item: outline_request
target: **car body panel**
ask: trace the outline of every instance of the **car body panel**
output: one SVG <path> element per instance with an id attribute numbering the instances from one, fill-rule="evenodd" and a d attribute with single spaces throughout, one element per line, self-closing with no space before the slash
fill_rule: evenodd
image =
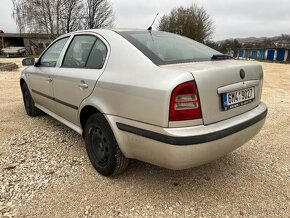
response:
<path id="1" fill-rule="evenodd" d="M 212 161 L 238 148 L 257 134 L 261 129 L 265 122 L 267 112 L 267 108 L 265 104 L 261 103 L 258 107 L 241 115 L 216 123 L 208 125 L 204 125 L 180 128 L 164 128 L 138 122 L 110 115 L 106 115 L 106 117 L 112 125 L 112 128 L 122 151 L 126 157 L 140 160 L 171 169 L 184 169 L 194 167 Z M 217 138 L 213 140 L 205 140 L 201 143 L 198 142 L 193 144 L 187 143 L 183 145 L 176 145 L 173 143 L 165 143 L 160 140 L 155 140 L 151 138 L 142 136 L 138 134 L 127 131 L 120 131 L 117 125 L 118 123 L 122 123 L 165 136 L 173 137 L 177 139 L 181 139 L 191 137 L 198 137 L 202 140 L 207 135 L 212 135 Z M 251 120 L 256 121 L 251 124 L 249 126 L 233 132 L 229 133 L 225 136 L 220 138 L 218 132 L 241 125 Z M 258 117 L 258 121 L 254 120 Z"/>
<path id="2" fill-rule="evenodd" d="M 79 133 L 83 134 L 83 127 L 81 123 L 81 111 L 88 106 L 93 107 L 105 116 L 110 125 L 122 152 L 128 158 L 134 158 L 161 166 L 173 169 L 182 169 L 202 164 L 215 159 L 237 148 L 257 134 L 264 124 L 267 111 L 267 107 L 260 102 L 263 82 L 263 72 L 260 65 L 233 60 L 224 60 L 197 62 L 157 66 L 132 44 L 113 30 L 88 30 L 65 34 L 70 38 L 60 55 L 55 68 L 47 69 L 35 66 L 29 67 L 24 70 L 21 77 L 25 79 L 37 107 Z M 76 34 L 93 34 L 100 38 L 108 48 L 107 58 L 102 69 L 86 69 L 66 68 L 62 67 L 62 62 L 69 44 Z M 202 119 L 169 122 L 169 108 L 172 90 L 177 86 L 188 81 L 195 81 L 198 88 L 202 112 Z M 255 100 L 248 104 L 226 111 L 222 110 L 221 99 L 221 94 L 233 90 L 255 86 Z M 203 135 L 212 135 L 209 141 L 202 140 L 198 143 L 178 143 L 184 137 L 188 139 L 197 137 L 202 138 Z M 241 69 L 246 72 L 245 78 L 241 78 L 240 73 Z M 87 88 L 80 87 L 81 84 L 87 84 Z M 138 130 L 135 134 L 130 128 L 134 128 Z M 164 137 L 167 139 L 160 141 L 158 137 Z"/>
<path id="3" fill-rule="evenodd" d="M 106 66 L 110 52 L 110 47 L 108 43 L 99 35 L 95 33 L 89 32 L 83 33 L 75 34 L 75 36 L 86 35 L 90 35 L 95 36 L 99 39 L 106 45 L 107 49 L 107 56 L 104 64 L 102 69 L 71 68 L 61 66 L 64 58 L 65 52 L 62 53 L 58 66 L 55 71 L 53 75 L 53 80 L 54 98 L 60 100 L 56 104 L 57 110 L 59 115 L 65 119 L 75 124 L 80 126 L 78 109 L 80 105 L 83 100 L 90 96 L 94 89 L 97 81 L 103 72 Z M 72 36 L 69 45 L 73 38 Z"/>
<path id="4" fill-rule="evenodd" d="M 92 97 L 102 109 L 105 114 L 111 114 L 146 123 L 149 123 L 154 125 L 168 127 L 169 106 L 168 103 L 170 99 L 171 92 L 167 91 L 174 88 L 177 84 L 194 79 L 190 73 L 183 73 L 181 74 L 177 71 L 173 71 L 169 74 L 168 71 L 164 71 L 157 68 L 149 69 L 136 69 L 137 72 L 134 77 L 130 76 L 125 76 L 113 71 L 107 70 L 106 74 L 102 75 L 97 84 Z M 158 77 L 162 80 L 157 79 L 152 82 L 152 77 Z M 136 83 L 136 77 L 141 79 Z M 148 76 L 143 76 L 145 72 Z M 111 101 L 106 100 L 111 98 Z"/>
<path id="5" fill-rule="evenodd" d="M 193 80 L 191 73 L 178 70 L 170 70 L 161 68 L 152 63 L 144 54 L 118 34 L 113 34 L 109 31 L 102 31 L 100 34 L 110 43 L 111 51 L 109 59 L 106 68 L 106 72 L 99 79 L 95 89 L 89 99 L 85 100 L 86 104 L 82 104 L 83 108 L 88 102 L 92 102 L 100 107 L 102 112 L 106 114 L 111 114 L 155 125 L 167 127 L 168 123 L 169 102 L 172 89 L 179 84 L 188 81 Z"/>
<path id="6" fill-rule="evenodd" d="M 257 107 L 260 101 L 263 82 L 262 77 L 262 69 L 260 65 L 234 60 L 221 60 L 223 61 L 218 61 L 191 63 L 184 64 L 166 65 L 161 66 L 162 68 L 183 70 L 186 72 L 191 71 L 198 87 L 203 117 L 204 124 L 209 124 L 233 117 Z M 218 90 L 225 86 L 249 82 L 247 81 L 258 80 L 258 83 L 252 84 L 255 88 L 255 100 L 251 103 L 223 112 L 221 102 L 222 104 L 221 96 Z M 240 78 L 240 70 L 242 69 L 246 72 L 244 79 Z"/>
<path id="7" fill-rule="evenodd" d="M 31 95 L 32 95 L 35 102 L 46 107 L 49 110 L 55 113 L 57 112 L 56 109 L 55 102 L 50 99 L 49 97 L 53 98 L 53 93 L 52 76 L 55 70 L 55 68 L 47 67 L 30 67 L 27 71 L 29 75 L 30 87 L 32 87 L 31 90 Z"/>
<path id="8" fill-rule="evenodd" d="M 80 104 L 84 99 L 91 95 L 91 94 L 94 89 L 96 83 L 103 70 L 86 69 L 82 69 L 82 73 L 80 75 L 79 69 L 61 68 L 55 72 L 53 77 L 54 83 L 54 88 L 53 86 L 54 94 L 54 98 L 60 100 L 56 104 L 57 110 L 59 115 L 77 125 L 79 125 L 78 109 Z M 86 88 L 81 86 L 88 86 Z"/>
<path id="9" fill-rule="evenodd" d="M 67 48 L 69 39 L 68 40 L 65 44 L 58 58 L 56 65 L 56 67 L 36 66 L 31 66 L 25 69 L 25 74 L 29 77 L 29 81 L 28 86 L 30 90 L 30 92 L 34 100 L 37 105 L 40 105 L 53 113 L 59 114 L 58 113 L 56 106 L 56 101 L 54 100 L 53 83 L 53 76 L 56 70 L 60 60 L 66 48 Z M 53 42 L 55 42 L 59 41 L 61 39 L 68 37 L 70 37 L 70 35 L 66 35 L 60 37 Z M 55 43 L 51 43 L 49 47 L 45 49 L 38 60 L 42 57 L 45 52 Z"/>

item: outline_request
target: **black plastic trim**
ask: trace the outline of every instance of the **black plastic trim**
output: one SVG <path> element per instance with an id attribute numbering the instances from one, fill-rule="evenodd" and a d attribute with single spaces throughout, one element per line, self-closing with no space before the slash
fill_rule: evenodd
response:
<path id="1" fill-rule="evenodd" d="M 32 88 L 32 92 L 36 93 L 37 94 L 47 98 L 54 101 L 64 105 L 68 107 L 72 108 L 76 110 L 78 110 L 78 107 L 68 103 L 62 101 L 53 97 L 40 92 L 33 89 Z"/>
<path id="2" fill-rule="evenodd" d="M 120 130 L 128 132 L 141 136 L 158 141 L 168 144 L 177 145 L 188 145 L 199 144 L 208 142 L 220 139 L 238 132 L 243 130 L 247 128 L 264 119 L 267 115 L 267 109 L 257 116 L 251 119 L 232 127 L 211 133 L 201 135 L 184 137 L 177 137 L 165 135 L 148 130 L 146 130 L 117 122 L 116 124 L 117 126 Z"/>

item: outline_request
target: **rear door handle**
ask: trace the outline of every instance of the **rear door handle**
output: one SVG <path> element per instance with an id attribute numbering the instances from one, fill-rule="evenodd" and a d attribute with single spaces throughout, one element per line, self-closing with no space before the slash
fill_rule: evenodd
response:
<path id="1" fill-rule="evenodd" d="M 83 81 L 81 81 L 81 83 L 79 85 L 80 88 L 84 89 L 88 88 L 88 85 Z"/>
<path id="2" fill-rule="evenodd" d="M 50 83 L 54 80 L 50 77 L 48 77 L 47 81 Z"/>

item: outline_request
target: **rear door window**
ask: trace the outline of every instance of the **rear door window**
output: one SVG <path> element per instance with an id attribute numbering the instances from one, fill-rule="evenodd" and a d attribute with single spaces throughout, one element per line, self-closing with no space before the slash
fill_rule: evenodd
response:
<path id="1" fill-rule="evenodd" d="M 67 51 L 63 61 L 63 67 L 81 68 L 85 67 L 89 56 L 94 45 L 97 40 L 98 39 L 94 36 L 88 35 L 77 35 L 79 36 L 75 36 L 70 45 Z"/>
<path id="2" fill-rule="evenodd" d="M 87 68 L 100 69 L 102 68 L 106 59 L 107 53 L 107 48 L 103 42 L 99 39 L 95 42 L 95 43 L 93 47 L 87 62 L 86 66 Z"/>

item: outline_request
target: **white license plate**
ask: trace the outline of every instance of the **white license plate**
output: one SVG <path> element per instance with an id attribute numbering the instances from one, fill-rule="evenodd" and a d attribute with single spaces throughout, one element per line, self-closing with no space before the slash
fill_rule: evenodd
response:
<path id="1" fill-rule="evenodd" d="M 223 109 L 226 110 L 232 109 L 243 105 L 251 103 L 255 98 L 255 88 L 253 87 L 249 88 L 226 93 L 224 93 L 222 97 L 223 101 Z"/>

